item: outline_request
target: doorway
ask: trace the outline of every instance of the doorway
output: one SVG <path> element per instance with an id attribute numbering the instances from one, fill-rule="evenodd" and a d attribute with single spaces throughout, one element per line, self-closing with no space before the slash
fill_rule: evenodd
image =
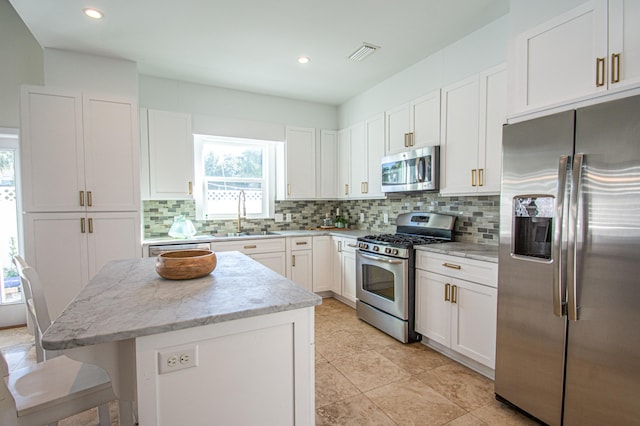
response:
<path id="1" fill-rule="evenodd" d="M 0 233 L 0 327 L 7 327 L 25 324 L 26 322 L 23 292 L 18 273 L 16 268 L 12 261 L 13 256 L 20 253 L 21 241 L 21 217 L 19 213 L 19 147 L 18 130 L 12 129 L 0 128 L 0 221 L 1 225 Z"/>

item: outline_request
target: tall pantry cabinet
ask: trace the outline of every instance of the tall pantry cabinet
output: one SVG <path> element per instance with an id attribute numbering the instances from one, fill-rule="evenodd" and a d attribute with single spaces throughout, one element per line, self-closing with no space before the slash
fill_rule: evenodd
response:
<path id="1" fill-rule="evenodd" d="M 99 269 L 110 260 L 141 256 L 140 210 L 137 109 L 135 100 L 106 96 L 98 96 L 77 90 L 57 89 L 46 87 L 23 86 L 21 96 L 21 165 L 24 220 L 24 250 L 27 262 L 38 271 L 44 286 L 50 315 L 55 318 Z"/>

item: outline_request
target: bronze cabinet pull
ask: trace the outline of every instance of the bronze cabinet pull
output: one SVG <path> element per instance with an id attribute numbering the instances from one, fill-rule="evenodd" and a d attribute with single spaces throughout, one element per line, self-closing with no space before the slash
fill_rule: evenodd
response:
<path id="1" fill-rule="evenodd" d="M 85 197 L 84 192 L 85 191 L 79 191 L 79 198 L 80 206 L 85 206 L 85 202 L 84 197 Z"/>
<path id="2" fill-rule="evenodd" d="M 610 69 L 611 77 L 611 83 L 616 83 L 620 82 L 620 59 L 621 53 L 611 54 L 611 71 Z"/>
<path id="3" fill-rule="evenodd" d="M 293 267 L 297 266 L 295 264 L 295 255 L 292 255 L 292 267 Z"/>
<path id="4" fill-rule="evenodd" d="M 457 303 L 457 286 L 455 285 L 453 285 L 451 289 L 451 303 Z"/>
<path id="5" fill-rule="evenodd" d="M 598 57 L 597 59 L 596 57 L 596 87 L 601 87 L 605 85 L 605 59 L 603 56 L 602 58 Z"/>
<path id="6" fill-rule="evenodd" d="M 295 245 L 307 245 L 307 241 L 299 241 L 295 243 L 297 244 Z"/>
<path id="7" fill-rule="evenodd" d="M 193 185 L 191 181 L 189 181 L 188 184 L 188 194 L 191 195 L 193 194 Z"/>
<path id="8" fill-rule="evenodd" d="M 90 208 L 92 205 L 92 193 L 91 191 L 87 191 L 87 204 Z"/>
<path id="9" fill-rule="evenodd" d="M 86 231 L 85 218 L 81 218 L 81 233 L 85 233 Z"/>
<path id="10" fill-rule="evenodd" d="M 445 286 L 445 296 L 444 300 L 446 301 L 450 301 L 450 291 L 451 285 L 450 283 L 446 283 Z"/>
<path id="11" fill-rule="evenodd" d="M 477 186 L 484 186 L 484 169 L 478 169 L 478 173 L 479 185 Z"/>
<path id="12" fill-rule="evenodd" d="M 476 176 L 477 172 L 477 169 L 472 169 L 471 172 L 471 186 L 477 186 L 477 180 Z"/>
<path id="13" fill-rule="evenodd" d="M 89 233 L 93 233 L 93 220 L 94 219 L 90 218 L 88 220 L 88 227 Z"/>
<path id="14" fill-rule="evenodd" d="M 255 245 L 246 245 L 242 248 L 247 249 L 254 249 L 258 247 Z"/>
<path id="15" fill-rule="evenodd" d="M 446 262 L 442 264 L 442 266 L 453 269 L 460 270 L 461 268 L 461 266 L 459 265 Z"/>

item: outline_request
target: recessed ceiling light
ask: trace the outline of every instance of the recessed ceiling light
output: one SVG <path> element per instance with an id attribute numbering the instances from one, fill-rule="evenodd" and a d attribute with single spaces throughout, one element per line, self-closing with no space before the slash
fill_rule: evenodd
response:
<path id="1" fill-rule="evenodd" d="M 302 57 L 298 57 L 298 59 L 297 59 L 300 64 L 306 64 L 310 62 L 310 58 L 305 56 L 300 56 Z"/>
<path id="2" fill-rule="evenodd" d="M 94 8 L 84 8 L 83 11 L 85 15 L 93 19 L 94 19 L 98 20 L 103 18 L 104 14 L 99 10 Z"/>

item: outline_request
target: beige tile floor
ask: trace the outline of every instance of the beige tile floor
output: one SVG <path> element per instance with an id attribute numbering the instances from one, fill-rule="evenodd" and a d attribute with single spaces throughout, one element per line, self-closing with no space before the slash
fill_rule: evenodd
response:
<path id="1" fill-rule="evenodd" d="M 419 343 L 403 344 L 357 319 L 352 308 L 334 299 L 324 299 L 323 304 L 316 309 L 316 425 L 441 425 L 459 426 L 476 425 L 535 425 L 535 423 L 495 400 L 492 381 L 453 361 Z M 0 349 L 6 356 L 11 370 L 29 365 L 36 362 L 33 340 L 24 327 L 0 331 Z M 92 426 L 98 424 L 95 409 L 59 422 L 60 426 Z M 110 404 L 112 424 L 118 425 L 118 405 L 114 403 Z"/>
<path id="2" fill-rule="evenodd" d="M 535 425 L 536 423 L 495 400 L 492 381 L 432 350 L 420 343 L 403 344 L 357 319 L 353 309 L 334 299 L 324 299 L 322 305 L 316 308 L 316 425 L 439 425 L 461 426 L 472 425 Z"/>

